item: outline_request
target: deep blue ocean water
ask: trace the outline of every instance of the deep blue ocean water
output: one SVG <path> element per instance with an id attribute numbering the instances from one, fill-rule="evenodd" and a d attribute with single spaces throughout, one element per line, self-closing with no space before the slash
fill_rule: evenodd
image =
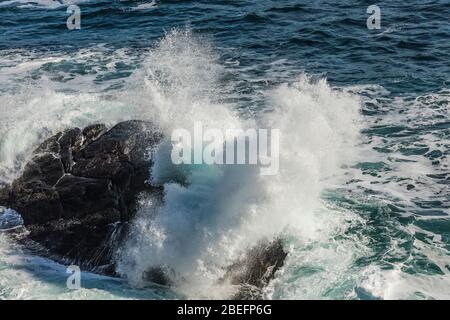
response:
<path id="1" fill-rule="evenodd" d="M 286 170 L 274 188 L 275 193 L 265 206 L 254 209 L 264 223 L 253 230 L 258 235 L 267 235 L 271 215 L 286 215 L 286 228 L 308 223 L 296 218 L 308 211 L 320 221 L 316 235 L 305 238 L 278 225 L 293 249 L 287 264 L 266 293 L 266 298 L 283 299 L 310 298 L 339 299 L 433 299 L 450 298 L 450 173 L 449 163 L 450 133 L 450 1 L 382 1 L 375 3 L 381 8 L 381 29 L 370 30 L 365 26 L 371 1 L 246 1 L 112 1 L 0 0 L 0 181 L 9 182 L 17 175 L 30 152 L 41 138 L 65 127 L 101 121 L 109 123 L 128 118 L 161 116 L 162 122 L 180 123 L 182 118 L 215 119 L 210 113 L 227 120 L 229 110 L 236 111 L 242 119 L 254 119 L 284 111 L 293 123 L 280 120 L 292 144 L 286 148 Z M 63 267 L 24 252 L 9 240 L 0 238 L 0 298 L 141 298 L 206 297 L 201 289 L 136 288 L 133 271 L 123 263 L 123 279 L 113 279 L 86 273 L 86 286 L 78 293 L 65 289 L 65 271 Z M 81 30 L 67 30 L 67 6 L 73 2 L 81 9 Z M 222 235 L 230 230 L 208 224 L 186 203 L 187 210 L 211 232 Z M 354 133 L 349 127 L 356 121 L 358 134 L 351 149 L 336 147 Z M 219 194 L 200 195 L 191 190 L 184 194 L 206 202 L 220 198 Z M 145 239 L 137 256 L 153 253 L 154 239 Z M 309 204 L 310 189 L 321 191 L 318 204 Z M 321 165 L 305 170 L 300 154 Z M 210 210 L 226 217 L 230 210 L 222 205 Z M 341 176 L 340 181 L 322 185 L 333 174 Z M 138 223 L 143 237 L 150 228 L 147 224 Z M 247 228 L 226 225 L 237 234 Z M 179 230 L 164 220 L 164 230 Z M 347 106 L 358 104 L 357 117 Z M 166 252 L 157 261 L 172 261 Z M 147 258 L 134 263 L 147 265 L 152 257 Z M 171 113 L 165 114 L 155 105 L 164 106 Z M 341 136 L 333 146 L 327 143 L 336 136 Z M 247 211 L 248 200 L 238 210 Z M 182 203 L 179 196 L 170 198 Z M 216 188 L 220 183 L 208 181 Z M 125 255 L 122 260 L 136 259 Z M 273 189 L 271 182 L 263 187 Z"/>

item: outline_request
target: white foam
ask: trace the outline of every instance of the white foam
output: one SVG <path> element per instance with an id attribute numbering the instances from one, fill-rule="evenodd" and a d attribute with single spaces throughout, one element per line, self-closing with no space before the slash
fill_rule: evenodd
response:
<path id="1" fill-rule="evenodd" d="M 390 300 L 432 299 L 445 300 L 450 299 L 450 293 L 448 289 L 450 284 L 450 274 L 440 275 L 409 274 L 401 271 L 398 266 L 392 270 L 382 270 L 374 266 L 370 266 L 363 273 L 365 276 L 360 286 L 376 297 L 383 299 Z"/>
<path id="2" fill-rule="evenodd" d="M 234 260 L 247 248 L 264 238 L 270 239 L 283 232 L 305 239 L 314 238 L 316 229 L 314 213 L 319 206 L 319 195 L 330 176 L 339 176 L 340 165 L 351 158 L 350 152 L 358 136 L 359 99 L 353 95 L 334 90 L 323 80 L 315 82 L 303 75 L 295 84 L 282 86 L 267 93 L 267 98 L 275 108 L 274 112 L 260 119 L 251 121 L 243 120 L 229 106 L 218 101 L 218 80 L 221 70 L 210 48 L 187 32 L 175 31 L 167 35 L 149 57 L 145 64 L 146 72 L 137 74 L 146 79 L 140 90 L 141 95 L 133 93 L 134 103 L 145 101 L 149 111 L 168 133 L 175 128 L 193 128 L 193 121 L 200 121 L 216 128 L 244 128 L 250 125 L 279 128 L 282 135 L 280 175 L 272 177 L 260 177 L 257 168 L 249 166 L 185 166 L 178 170 L 168 165 L 167 147 L 162 147 L 158 153 L 153 177 L 156 181 L 165 182 L 165 204 L 158 210 L 152 200 L 144 200 L 134 225 L 128 245 L 123 249 L 118 271 L 136 285 L 142 285 L 142 273 L 151 266 L 166 265 L 174 270 L 184 281 L 180 282 L 180 290 L 190 296 L 208 296 L 211 291 L 209 286 L 214 284 L 223 273 L 223 266 Z M 173 182 L 180 180 L 180 174 L 186 180 L 187 186 Z"/>
<path id="3" fill-rule="evenodd" d="M 263 99 L 272 111 L 251 119 L 244 118 L 231 104 L 224 103 L 229 97 L 240 98 L 233 85 L 224 85 L 221 79 L 225 71 L 209 41 L 196 37 L 188 30 L 176 30 L 168 33 L 154 49 L 136 54 L 124 49 L 112 51 L 99 47 L 81 50 L 71 56 L 55 53 L 48 57 L 33 53 L 4 53 L 0 62 L 2 86 L 13 82 L 17 85 L 0 96 L 0 178 L 8 183 L 17 176 L 30 153 L 43 138 L 67 127 L 103 122 L 111 125 L 125 119 L 141 119 L 154 121 L 168 136 L 174 128 L 192 129 L 195 121 L 201 121 L 209 127 L 222 129 L 256 127 L 281 129 L 280 175 L 273 177 L 260 177 L 256 167 L 185 166 L 176 168 L 171 165 L 169 144 L 162 144 L 157 152 L 151 179 L 164 184 L 166 201 L 162 209 L 155 205 L 156 199 L 143 198 L 128 244 L 120 252 L 119 272 L 135 285 L 142 285 L 142 273 L 150 266 L 166 264 L 175 270 L 180 280 L 177 290 L 191 297 L 229 297 L 230 287 L 217 285 L 217 280 L 223 273 L 223 267 L 259 240 L 283 234 L 291 251 L 285 266 L 265 293 L 267 298 L 316 298 L 323 297 L 356 298 L 354 287 L 358 285 L 374 296 L 384 298 L 404 297 L 415 290 L 434 298 L 446 297 L 447 272 L 444 276 L 407 275 L 398 268 L 388 272 L 372 265 L 365 272 L 354 266 L 358 258 L 373 255 L 365 238 L 359 234 L 337 240 L 335 235 L 342 235 L 354 224 L 365 224 L 356 214 L 337 208 L 324 209 L 319 197 L 324 188 L 341 184 L 342 166 L 352 164 L 355 158 L 361 161 L 385 161 L 386 157 L 371 150 L 386 143 L 375 136 L 366 146 L 352 147 L 358 142 L 360 129 L 359 96 L 373 98 L 387 94 L 381 86 L 360 86 L 340 90 L 333 88 L 323 80 L 314 80 L 303 74 L 296 80 L 257 94 L 259 99 Z M 446 187 L 429 181 L 426 174 L 441 172 L 416 156 L 415 163 L 388 163 L 393 170 L 382 174 L 387 178 L 397 176 L 424 182 L 425 188 L 407 193 L 394 183 L 376 185 L 371 183 L 378 179 L 346 167 L 347 179 L 362 179 L 355 187 L 366 187 L 410 204 L 412 197 L 433 195 Z M 413 120 L 425 125 L 433 123 L 432 118 L 448 109 L 448 92 L 419 97 L 411 103 L 400 98 L 385 104 L 387 115 L 364 119 L 369 127 L 374 124 L 404 124 Z M 39 281 L 33 279 L 33 272 L 14 277 L 14 263 L 3 271 L 3 287 L 12 294 L 1 297 L 38 297 Z M 58 66 L 65 63 L 88 64 L 95 74 L 79 75 L 62 82 L 52 80 L 53 73 L 44 69 L 47 64 Z M 107 91 L 108 85 L 120 83 L 113 80 L 98 83 L 95 78 L 115 71 L 118 62 L 141 65 L 123 84 L 123 89 Z M 449 257 L 416 243 L 419 251 L 444 270 Z M 425 133 L 419 138 L 434 149 L 444 147 L 443 138 Z M 426 108 L 426 101 L 442 101 L 440 109 Z M 95 291 L 66 296 L 80 298 L 95 297 Z M 397 106 L 410 106 L 403 115 L 397 114 Z M 38 81 L 29 81 L 29 74 L 38 72 Z M 71 72 L 62 68 L 57 73 L 65 78 Z M 35 291 L 24 287 L 21 282 L 31 282 Z"/>
<path id="4" fill-rule="evenodd" d="M 155 0 L 150 1 L 152 2 L 142 3 L 136 6 L 132 7 L 131 8 L 132 11 L 150 10 L 156 9 L 157 8 L 157 4 Z"/>
<path id="5" fill-rule="evenodd" d="M 0 63 L 1 76 L 0 83 L 5 91 L 0 96 L 0 103 L 2 107 L 0 111 L 0 182 L 10 183 L 20 172 L 24 164 L 34 148 L 45 138 L 61 130 L 75 126 L 82 127 L 92 123 L 101 122 L 111 125 L 123 120 L 142 118 L 141 111 L 124 99 L 124 103 L 113 97 L 108 90 L 108 86 L 118 84 L 121 80 L 106 81 L 99 84 L 95 81 L 97 76 L 102 76 L 115 71 L 117 62 L 131 63 L 124 48 L 111 52 L 99 46 L 91 49 L 83 49 L 71 56 L 56 52 L 52 57 L 43 57 L 38 52 L 4 51 Z M 50 63 L 60 70 L 59 76 L 66 78 L 71 72 L 70 67 L 81 63 L 88 64 L 84 67 L 96 70 L 94 74 L 70 76 L 70 80 L 60 82 L 52 79 L 56 75 L 41 69 Z M 109 66 L 105 69 L 98 66 L 105 63 Z M 36 79 L 30 79 L 32 74 L 39 75 Z"/>
<path id="6" fill-rule="evenodd" d="M 66 267 L 47 259 L 35 256 L 26 251 L 19 245 L 12 242 L 5 234 L 0 232 L 0 299 L 47 300 L 90 300 L 94 299 L 98 300 L 125 299 L 157 299 L 178 298 L 175 294 L 163 288 L 154 287 L 143 290 L 136 290 L 128 286 L 123 280 L 85 272 L 81 272 L 81 288 L 77 290 L 69 290 L 66 285 L 67 280 L 70 275 L 66 271 Z"/>

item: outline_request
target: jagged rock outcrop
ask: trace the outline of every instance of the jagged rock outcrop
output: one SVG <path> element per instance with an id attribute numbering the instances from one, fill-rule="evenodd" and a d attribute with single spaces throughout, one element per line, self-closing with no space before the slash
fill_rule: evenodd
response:
<path id="1" fill-rule="evenodd" d="M 282 267 L 287 256 L 287 253 L 283 246 L 282 239 L 276 239 L 270 242 L 261 241 L 259 244 L 249 250 L 243 259 L 237 261 L 227 268 L 227 271 L 223 280 L 228 280 L 233 285 L 238 286 L 238 290 L 232 299 L 241 300 L 247 300 L 262 299 L 262 289 L 267 286 L 270 281 L 274 279 L 276 272 Z"/>
<path id="2" fill-rule="evenodd" d="M 52 257 L 93 269 L 111 272 L 111 246 L 116 245 L 118 241 L 111 241 L 111 237 L 119 238 L 118 231 L 124 229 L 124 223 L 130 220 L 136 211 L 137 196 L 143 192 L 161 193 L 161 187 L 147 183 L 152 164 L 151 156 L 149 150 L 157 145 L 162 138 L 161 132 L 150 123 L 141 121 L 125 121 L 108 130 L 105 125 L 100 124 L 92 125 L 83 129 L 73 128 L 57 134 L 44 141 L 34 152 L 30 161 L 26 164 L 21 176 L 9 186 L 0 187 L 0 205 L 11 208 L 19 212 L 29 233 L 27 237 L 41 245 Z"/>
<path id="3" fill-rule="evenodd" d="M 163 190 L 161 186 L 152 185 L 147 181 L 152 166 L 151 149 L 157 146 L 163 138 L 159 130 L 150 123 L 141 121 L 126 121 L 118 124 L 110 129 L 101 124 L 92 125 L 83 129 L 72 128 L 59 133 L 45 140 L 35 151 L 20 176 L 9 186 L 0 186 L 0 206 L 8 207 L 20 213 L 26 230 L 25 237 L 20 239 L 45 255 L 67 264 L 76 264 L 84 269 L 114 275 L 115 269 L 113 254 L 128 234 L 128 223 L 136 213 L 138 196 L 145 192 L 159 196 L 162 204 Z M 287 254 L 280 239 L 263 242 L 248 251 L 244 258 L 229 266 L 223 280 L 239 287 L 233 299 L 262 299 L 262 290 L 275 277 L 275 273 L 283 266 Z M 153 266 L 143 275 L 146 281 L 166 285 L 172 285 L 173 271 Z"/>

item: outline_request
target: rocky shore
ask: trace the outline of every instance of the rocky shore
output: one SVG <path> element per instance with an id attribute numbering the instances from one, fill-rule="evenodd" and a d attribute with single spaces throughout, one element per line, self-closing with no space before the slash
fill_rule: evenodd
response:
<path id="1" fill-rule="evenodd" d="M 97 124 L 82 128 L 73 128 L 60 132 L 44 141 L 35 150 L 19 177 L 8 186 L 0 186 L 0 206 L 11 208 L 20 214 L 27 232 L 22 240 L 42 254 L 60 262 L 68 264 L 76 264 L 87 270 L 115 276 L 114 252 L 127 236 L 128 224 L 137 211 L 137 199 L 144 192 L 163 198 L 163 186 L 151 184 L 148 180 L 153 163 L 151 151 L 162 141 L 163 135 L 152 123 L 141 121 L 126 121 L 118 124 L 109 129 L 104 124 Z M 277 270 L 282 266 L 287 255 L 280 239 L 260 244 L 248 252 L 247 258 L 228 267 L 225 279 L 240 287 L 235 299 L 260 298 L 259 291 L 273 279 Z M 169 280 L 156 269 L 155 276 L 148 277 L 168 286 Z"/>

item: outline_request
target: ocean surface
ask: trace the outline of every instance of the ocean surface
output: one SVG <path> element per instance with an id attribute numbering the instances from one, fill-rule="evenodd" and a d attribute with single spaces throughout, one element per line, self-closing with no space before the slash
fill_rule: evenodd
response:
<path id="1" fill-rule="evenodd" d="M 227 298 L 231 288 L 217 284 L 224 266 L 260 240 L 282 237 L 289 251 L 286 263 L 263 293 L 266 299 L 450 299 L 450 104 L 450 1 L 379 1 L 382 28 L 370 30 L 365 26 L 371 1 L 217 0 L 189 1 L 112 1 L 0 0 L 0 182 L 8 183 L 18 176 L 31 151 L 46 137 L 64 128 L 102 122 L 111 125 L 125 119 L 144 119 L 156 122 L 169 134 L 174 128 L 191 128 L 195 120 L 216 128 L 263 126 L 281 129 L 280 174 L 261 177 L 253 168 L 238 166 L 226 170 L 215 166 L 203 166 L 179 171 L 167 165 L 167 150 L 159 150 L 151 178 L 165 184 L 165 204 L 155 216 L 152 199 L 143 199 L 129 238 L 117 254 L 119 279 L 83 272 L 79 291 L 66 289 L 66 267 L 35 255 L 11 240 L 4 231 L 20 223 L 20 216 L 4 208 L 0 221 L 0 299 L 124 299 Z M 140 278 L 147 267 L 156 264 L 170 265 L 185 280 L 171 288 L 141 284 Z M 81 14 L 81 30 L 69 30 L 66 25 L 68 4 L 78 4 Z M 187 185 L 173 183 L 173 176 L 183 174 Z"/>

